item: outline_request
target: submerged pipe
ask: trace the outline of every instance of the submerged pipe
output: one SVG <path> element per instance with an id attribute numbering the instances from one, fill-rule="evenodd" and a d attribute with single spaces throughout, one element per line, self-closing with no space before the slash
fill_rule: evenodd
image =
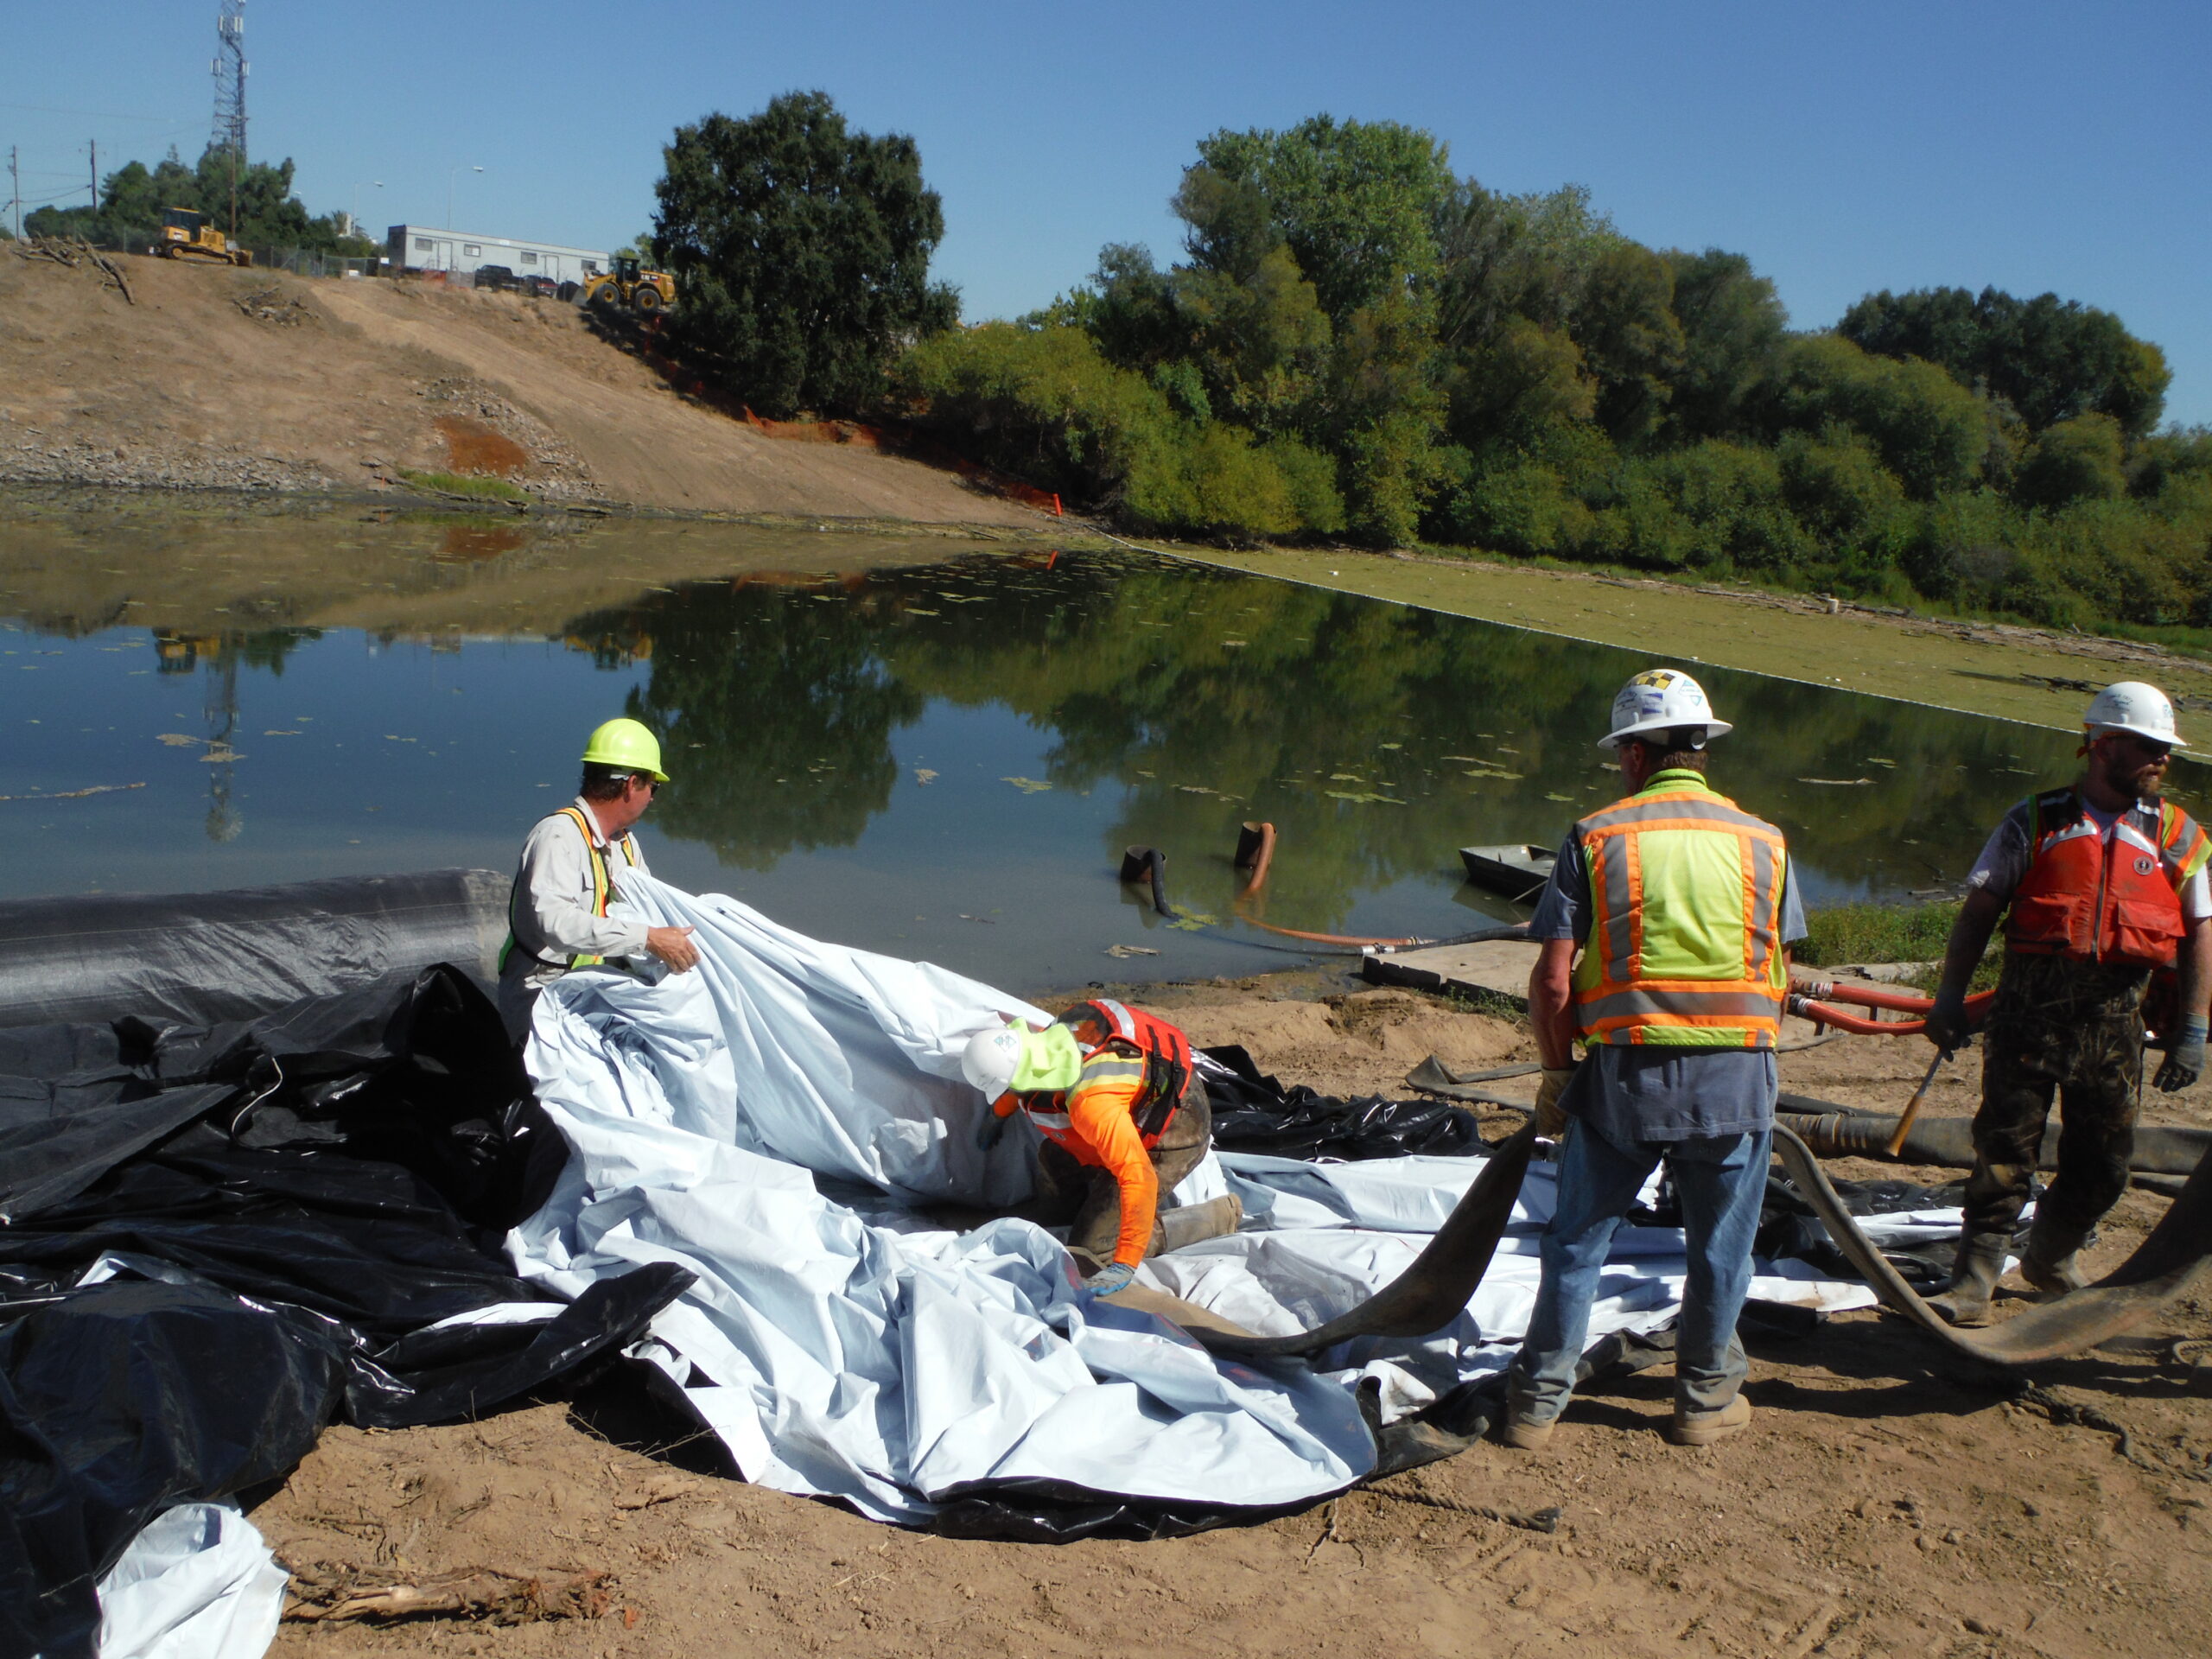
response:
<path id="1" fill-rule="evenodd" d="M 1241 827 L 1233 867 L 1248 874 L 1240 898 L 1255 895 L 1267 879 L 1277 837 L 1274 824 L 1267 822 L 1246 822 Z"/>
<path id="2" fill-rule="evenodd" d="M 1138 845 L 1126 847 L 1119 879 L 1124 886 L 1148 880 L 1153 906 L 1160 916 L 1173 919 L 1174 913 L 1166 901 L 1164 881 L 1166 855 L 1158 849 Z"/>

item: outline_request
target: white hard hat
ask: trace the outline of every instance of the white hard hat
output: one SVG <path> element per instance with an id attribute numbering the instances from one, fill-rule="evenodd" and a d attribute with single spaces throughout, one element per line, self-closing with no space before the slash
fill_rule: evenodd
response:
<path id="1" fill-rule="evenodd" d="M 962 1071 L 966 1081 L 993 1101 L 1007 1091 L 1027 1049 L 1021 1033 L 1011 1027 L 1003 1026 L 977 1033 L 969 1039 L 962 1056 Z"/>
<path id="2" fill-rule="evenodd" d="M 2182 741 L 2176 731 L 2172 703 L 2160 690 L 2145 682 L 2119 682 L 2097 693 L 2085 713 L 2083 724 L 2091 739 L 2115 732 L 2128 732 L 2154 741 L 2182 747 Z"/>
<path id="3" fill-rule="evenodd" d="M 1623 686 L 1612 702 L 1611 731 L 1598 741 L 1600 747 L 1617 749 L 1623 741 L 1650 734 L 1686 728 L 1701 729 L 1703 741 L 1732 731 L 1732 724 L 1717 720 L 1704 690 L 1692 677 L 1677 669 L 1660 668 L 1640 673 Z"/>

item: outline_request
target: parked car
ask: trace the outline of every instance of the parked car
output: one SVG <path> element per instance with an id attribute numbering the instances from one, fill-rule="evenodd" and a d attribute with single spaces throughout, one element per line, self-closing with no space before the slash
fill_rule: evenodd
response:
<path id="1" fill-rule="evenodd" d="M 535 297 L 543 298 L 557 296 L 560 285 L 553 278 L 539 274 L 528 274 L 519 278 L 519 285 L 523 292 Z"/>
<path id="2" fill-rule="evenodd" d="M 518 286 L 518 279 L 511 268 L 503 265 L 487 264 L 478 267 L 474 275 L 474 286 L 478 289 L 510 289 Z"/>

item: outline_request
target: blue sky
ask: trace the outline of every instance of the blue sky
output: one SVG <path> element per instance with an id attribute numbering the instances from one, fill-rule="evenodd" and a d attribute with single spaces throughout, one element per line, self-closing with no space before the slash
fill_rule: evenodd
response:
<path id="1" fill-rule="evenodd" d="M 1934 3 L 1587 5 L 1237 3 L 993 4 L 512 3 L 249 0 L 247 29 L 253 152 L 297 160 L 302 195 L 316 212 L 359 204 L 367 222 L 444 221 L 450 167 L 461 165 L 457 221 L 484 232 L 609 246 L 648 226 L 662 146 L 675 125 L 715 109 L 745 114 L 789 88 L 823 88 L 859 127 L 913 134 L 949 223 L 937 270 L 961 288 L 969 318 L 1024 311 L 1082 276 L 1109 239 L 1176 245 L 1166 201 L 1198 138 L 1217 127 L 1284 126 L 1317 111 L 1421 125 L 1448 142 L 1455 165 L 1492 188 L 1521 192 L 1579 181 L 1626 232 L 1655 245 L 1738 249 L 1777 281 L 1797 327 L 1824 326 L 1869 289 L 1954 284 L 2059 294 L 2108 308 L 2166 349 L 2176 372 L 2169 417 L 2212 423 L 2212 8 L 2202 4 Z M 74 186 L 96 137 L 103 162 L 206 143 L 215 0 L 83 0 L 66 9 L 13 1 L 0 16 L 0 146 L 20 145 L 27 199 Z"/>

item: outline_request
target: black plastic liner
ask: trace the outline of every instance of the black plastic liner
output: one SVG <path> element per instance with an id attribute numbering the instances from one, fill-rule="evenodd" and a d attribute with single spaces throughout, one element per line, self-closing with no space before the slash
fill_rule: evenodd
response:
<path id="1" fill-rule="evenodd" d="M 157 1023 L 207 1024 L 246 1018 L 315 997 L 364 988 L 392 974 L 448 962 L 489 984 L 497 975 L 496 957 L 506 927 L 509 878 L 485 870 L 450 869 L 400 874 L 340 878 L 251 889 L 180 895 L 91 895 L 0 902 L 0 1027 L 79 1021 L 103 1022 L 131 1014 Z"/>
<path id="2" fill-rule="evenodd" d="M 566 1152 L 531 1097 L 493 1006 L 459 971 L 443 966 L 232 1026 L 155 1029 L 142 1021 L 22 1032 L 0 1047 L 0 1142 L 22 1153 L 30 1175 L 6 1169 L 11 1224 L 0 1228 L 0 1656 L 87 1654 L 97 1630 L 96 1581 L 149 1518 L 176 1502 L 229 1496 L 283 1475 L 334 1417 L 386 1428 L 462 1418 L 538 1389 L 626 1346 L 691 1280 L 683 1268 L 657 1265 L 596 1285 L 569 1306 L 515 1278 L 499 1245 L 505 1228 L 538 1206 Z M 500 1302 L 547 1302 L 553 1317 L 532 1323 L 429 1328 Z"/>
<path id="3" fill-rule="evenodd" d="M 1199 1051 L 1215 1065 L 1202 1067 L 1212 1107 L 1213 1144 L 1223 1149 L 1306 1160 L 1362 1160 L 1413 1154 L 1465 1155 L 1487 1151 L 1472 1113 L 1432 1101 L 1389 1101 L 1375 1096 L 1347 1100 L 1324 1096 L 1305 1084 L 1287 1090 L 1274 1077 L 1262 1075 L 1247 1051 L 1237 1045 Z"/>

